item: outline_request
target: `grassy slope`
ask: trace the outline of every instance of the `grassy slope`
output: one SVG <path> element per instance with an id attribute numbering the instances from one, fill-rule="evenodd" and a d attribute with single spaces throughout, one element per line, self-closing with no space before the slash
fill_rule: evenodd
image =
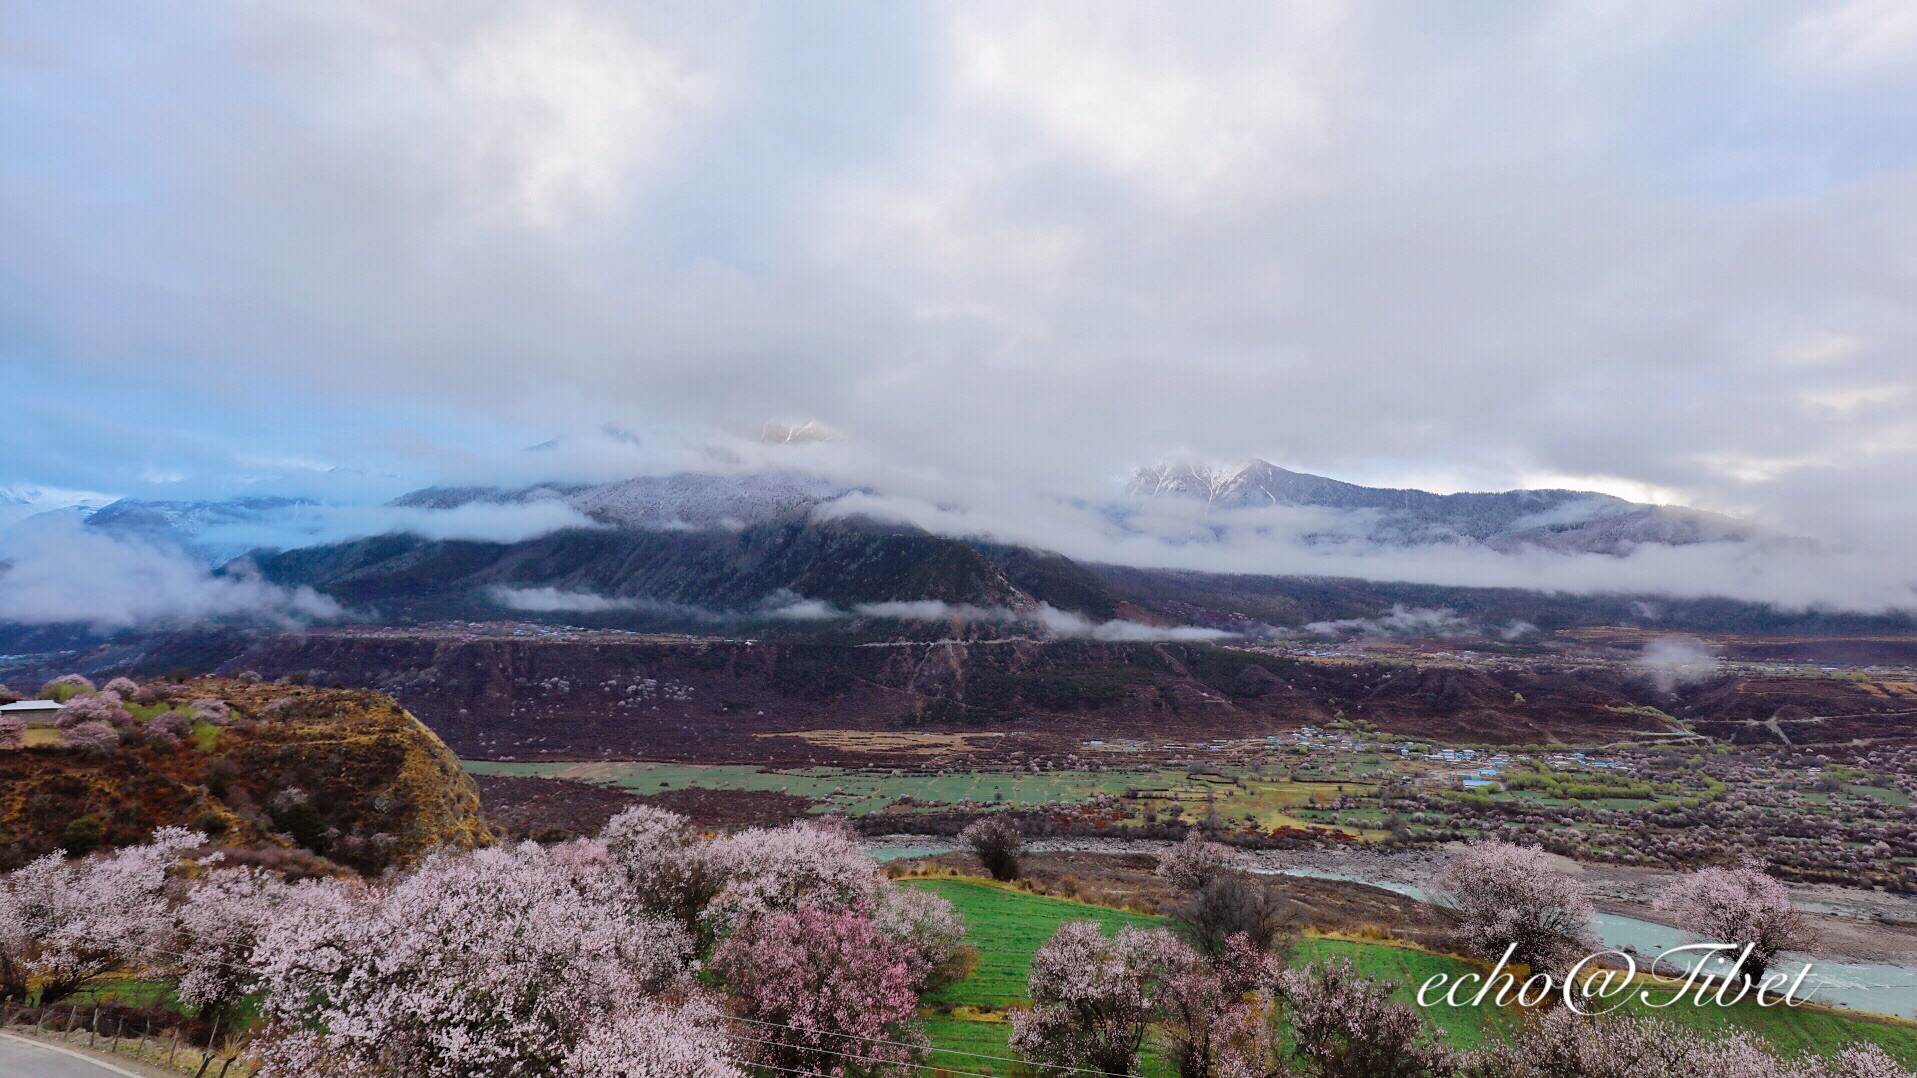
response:
<path id="1" fill-rule="evenodd" d="M 1022 1001 L 1032 952 L 1065 920 L 1097 919 L 1110 933 L 1125 925 L 1149 927 L 1166 923 L 1161 918 L 1035 895 L 981 881 L 950 879 L 909 880 L 911 884 L 946 896 L 967 920 L 969 941 L 980 950 L 979 965 L 972 976 L 926 1000 L 935 1007 L 969 1007 L 994 1011 Z M 1917 1064 L 1917 1024 L 1861 1018 L 1814 1008 L 1760 1010 L 1747 1004 L 1727 1008 L 1680 1005 L 1654 1013 L 1700 1029 L 1744 1028 L 1761 1035 L 1786 1055 L 1827 1054 L 1865 1040 L 1879 1044 L 1907 1066 Z M 1436 973 L 1463 974 L 1473 969 L 1460 960 L 1389 945 L 1329 939 L 1300 940 L 1294 962 L 1347 959 L 1363 972 L 1405 983 L 1399 997 L 1409 1003 L 1416 985 Z M 1516 1013 L 1489 1007 L 1452 1009 L 1441 1005 L 1425 1010 L 1428 1019 L 1446 1031 L 1446 1042 L 1466 1049 L 1513 1027 L 1520 1019 Z M 982 1022 L 937 1015 L 927 1025 L 938 1048 L 1007 1056 L 1004 1040 L 1009 1028 L 1001 1022 Z M 946 1055 L 938 1061 L 971 1070 L 985 1070 L 978 1060 Z M 1651 1014 L 1639 1005 L 1626 1010 Z"/>

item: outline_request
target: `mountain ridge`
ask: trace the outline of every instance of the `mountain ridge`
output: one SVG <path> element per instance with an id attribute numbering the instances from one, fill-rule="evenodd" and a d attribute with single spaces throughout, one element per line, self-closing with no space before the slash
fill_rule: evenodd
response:
<path id="1" fill-rule="evenodd" d="M 1235 512 L 1260 508 L 1313 508 L 1375 515 L 1356 530 L 1319 529 L 1301 538 L 1311 546 L 1360 540 L 1402 547 L 1439 544 L 1484 546 L 1504 554 L 1534 548 L 1570 553 L 1627 554 L 1642 544 L 1680 546 L 1711 542 L 1748 542 L 1766 538 L 1764 531 L 1747 522 L 1693 508 L 1638 503 L 1602 493 L 1561 489 L 1538 489 L 1440 494 L 1414 489 L 1369 487 L 1282 468 L 1257 458 L 1235 471 L 1187 465 L 1157 465 L 1138 469 L 1126 489 L 1132 500 L 1171 498 L 1203 501 L 1217 537 L 1231 529 Z"/>

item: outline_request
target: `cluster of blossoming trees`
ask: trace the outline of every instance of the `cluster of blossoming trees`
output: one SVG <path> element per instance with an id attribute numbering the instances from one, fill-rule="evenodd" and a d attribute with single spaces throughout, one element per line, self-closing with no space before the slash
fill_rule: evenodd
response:
<path id="1" fill-rule="evenodd" d="M 1068 922 L 1035 954 L 1029 986 L 1032 1007 L 1012 1013 L 1012 1044 L 1045 1073 L 1136 1074 L 1149 1037 L 1182 1078 L 1274 1078 L 1292 1073 L 1327 1078 L 1668 1078 L 1734 1074 L 1742 1078 L 1907 1078 L 1905 1070 L 1875 1046 L 1850 1047 L 1833 1059 L 1785 1061 L 1742 1032 L 1710 1037 L 1661 1020 L 1585 1017 L 1563 1006 L 1543 1008 L 1518 1036 L 1469 1054 L 1450 1050 L 1416 1010 L 1391 1000 L 1397 985 L 1360 975 L 1345 963 L 1291 967 L 1240 932 L 1214 954 L 1195 948 L 1165 930 L 1126 929 L 1109 939 L 1091 922 Z M 1539 969 L 1559 970 L 1589 931 L 1590 913 L 1580 890 L 1536 850 L 1485 841 L 1461 851 L 1437 880 L 1468 941 L 1489 958 L 1514 947 Z M 1781 887 L 1751 869 L 1707 871 L 1673 886 L 1666 903 L 1702 936 L 1766 951 L 1765 965 L 1783 948 L 1802 943 L 1802 926 Z M 1232 871 L 1233 852 L 1194 835 L 1160 859 L 1160 874 L 1187 891 L 1203 890 Z"/>
<path id="2" fill-rule="evenodd" d="M 597 839 L 439 854 L 376 883 L 328 878 L 294 883 L 205 851 L 199 833 L 162 828 L 149 843 L 87 858 L 46 857 L 0 879 L 0 1000 L 54 1002 L 131 970 L 170 980 L 179 999 L 215 1031 L 252 997 L 262 1018 L 251 1050 L 267 1076 L 742 1078 L 745 1073 L 868 1076 L 924 1069 L 927 1041 L 914 1015 L 923 992 L 967 968 L 963 923 L 943 898 L 889 882 L 844 830 L 818 823 L 703 838 L 673 813 L 641 806 L 617 815 Z M 1592 1019 L 1549 1008 L 1516 1039 L 1469 1054 L 1450 1050 L 1416 1010 L 1392 1000 L 1395 987 L 1338 964 L 1292 968 L 1254 932 L 1234 932 L 1212 947 L 1158 928 L 1105 935 L 1093 922 L 1068 922 L 1033 956 L 1029 1006 L 1012 1012 L 1010 1045 L 1042 1075 L 1135 1075 L 1149 1045 L 1184 1078 L 1625 1078 L 1734 1073 L 1743 1078 L 1908 1078 L 1876 1048 L 1853 1048 L 1834 1060 L 1787 1063 L 1743 1035 L 1709 1038 L 1657 1021 Z M 1558 969 L 1589 927 L 1583 897 L 1539 852 L 1487 841 L 1462 851 L 1437 883 L 1468 941 L 1489 957 L 1514 946 L 1537 968 Z M 1804 937 L 1786 893 L 1759 873 L 1740 869 L 1702 872 L 1673 888 L 1665 904 L 1703 936 L 1755 947 L 1765 965 Z M 1160 874 L 1195 895 L 1241 878 L 1232 851 L 1194 836 L 1161 859 Z"/>
<path id="3" fill-rule="evenodd" d="M 195 858 L 202 835 L 164 828 L 149 844 L 77 861 L 51 854 L 0 880 L 0 998 L 52 1002 L 131 969 L 171 979 L 181 1000 L 211 1024 L 228 1021 L 237 1003 L 257 993 L 264 1023 L 252 1045 L 266 1075 L 462 1076 L 524 1074 L 722 1078 L 755 1066 L 822 1074 L 859 1073 L 920 1058 L 925 1041 L 914 1016 L 920 992 L 960 965 L 964 926 L 949 904 L 932 894 L 893 886 L 845 832 L 810 824 L 701 840 L 674 814 L 640 806 L 617 816 L 598 840 L 432 855 L 409 873 L 377 883 L 328 879 L 289 884 L 254 868 L 226 866 L 218 854 Z"/>
<path id="4" fill-rule="evenodd" d="M 157 704 L 164 700 L 152 684 L 144 687 L 126 677 L 115 677 L 100 688 L 83 676 L 71 674 L 51 680 L 39 689 L 40 697 L 62 703 L 53 723 L 61 732 L 60 744 L 67 748 L 88 751 L 108 751 L 127 743 L 144 743 L 168 750 L 179 747 L 198 721 L 223 726 L 246 722 L 223 701 L 214 698 L 196 699 L 182 706 L 169 706 L 141 721 L 127 705 L 134 703 Z M 25 721 L 10 717 L 0 720 L 0 748 L 19 748 L 24 741 Z M 0 700 L 13 696 L 0 685 Z"/>
<path id="5" fill-rule="evenodd" d="M 1461 935 L 1480 954 L 1494 958 L 1511 951 L 1513 961 L 1541 971 L 1562 972 L 1570 962 L 1594 949 L 1593 910 L 1576 881 L 1554 865 L 1542 849 L 1480 839 L 1453 856 L 1430 884 L 1437 903 L 1451 912 Z M 1677 878 L 1655 902 L 1656 908 L 1672 913 L 1680 925 L 1703 940 L 1730 945 L 1733 954 L 1750 949 L 1737 970 L 1746 981 L 1757 984 L 1784 951 L 1808 947 L 1814 940 L 1802 913 L 1794 905 L 1786 888 L 1752 862 L 1733 868 L 1708 868 Z"/>

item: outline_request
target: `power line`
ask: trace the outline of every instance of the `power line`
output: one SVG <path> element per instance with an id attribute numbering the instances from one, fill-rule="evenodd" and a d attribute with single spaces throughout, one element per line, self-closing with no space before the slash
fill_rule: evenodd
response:
<path id="1" fill-rule="evenodd" d="M 810 1052 L 867 1063 L 875 1063 L 891 1066 L 907 1066 L 925 1070 L 935 1069 L 978 1078 L 993 1078 L 986 1073 L 939 1067 L 929 1063 L 855 1055 L 823 1048 L 793 1046 L 784 1042 L 734 1035 L 744 1041 L 775 1047 L 796 1047 L 801 1051 Z M 923 1051 L 927 1046 L 917 1046 Z"/>
<path id="2" fill-rule="evenodd" d="M 943 1052 L 996 1062 L 1013 1063 L 1096 1076 L 1096 1078 L 1125 1078 L 1110 1072 L 1061 1064 L 1038 1063 L 1024 1059 L 945 1049 L 934 1049 Z M 802 1032 L 817 1032 L 844 1038 L 902 1047 L 916 1047 L 908 1043 L 835 1032 L 798 1030 Z M 796 1029 L 788 1025 L 727 1015 L 727 1020 L 777 1028 Z"/>

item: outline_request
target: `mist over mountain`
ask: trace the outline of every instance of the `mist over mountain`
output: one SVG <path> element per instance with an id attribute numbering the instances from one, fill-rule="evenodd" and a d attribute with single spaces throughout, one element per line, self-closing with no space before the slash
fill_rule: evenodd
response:
<path id="1" fill-rule="evenodd" d="M 212 501 L 153 501 L 121 499 L 84 515 L 85 527 L 124 541 L 132 541 L 179 550 L 208 565 L 219 565 L 244 553 L 256 543 L 251 529 L 271 527 L 287 519 L 295 509 L 316 505 L 311 499 L 261 496 Z"/>
<path id="2" fill-rule="evenodd" d="M 1651 608 L 1692 627 L 1778 629 L 1828 615 L 1830 608 L 1779 601 L 1732 575 L 1742 559 L 1760 567 L 1811 549 L 1743 521 L 1677 506 L 1642 504 L 1600 493 L 1556 489 L 1454 494 L 1369 487 L 1254 462 L 1236 470 L 1165 466 L 1141 469 L 1124 490 L 1100 501 L 967 506 L 928 506 L 877 487 L 791 471 L 639 476 L 610 482 L 424 487 L 376 505 L 328 505 L 309 498 L 259 496 L 203 501 L 124 500 L 36 515 L 1 534 L 0 598 L 29 580 L 72 579 L 73 585 L 9 604 L 5 620 L 25 625 L 68 623 L 95 632 L 198 617 L 245 620 L 256 597 L 259 617 L 278 626 L 316 612 L 378 622 L 518 618 L 687 631 L 872 634 L 943 632 L 1151 637 L 1194 632 L 1258 637 L 1302 631 L 1502 634 L 1516 627 L 1642 622 Z M 108 602 L 106 597 L 142 591 L 129 572 L 165 574 L 167 603 Z M 62 606 L 58 594 L 95 598 Z M 1658 586 L 1686 576 L 1688 588 Z"/>
<path id="3" fill-rule="evenodd" d="M 716 475 L 682 473 L 668 476 L 642 476 L 596 485 L 547 483 L 509 490 L 492 487 L 434 487 L 411 492 L 388 503 L 395 507 L 447 510 L 475 504 L 521 505 L 556 500 L 607 526 L 654 530 L 725 528 L 733 529 L 806 510 L 849 492 L 848 487 L 810 476 L 789 473 Z"/>
<path id="4" fill-rule="evenodd" d="M 1217 532 L 1232 528 L 1239 510 L 1275 507 L 1317 507 L 1355 515 L 1342 529 L 1327 528 L 1304 537 L 1313 544 L 1363 541 L 1398 546 L 1437 544 L 1481 545 L 1506 554 L 1528 547 L 1563 552 L 1623 555 L 1646 543 L 1676 546 L 1716 542 L 1748 542 L 1766 534 L 1750 523 L 1688 507 L 1639 504 L 1601 493 L 1558 489 L 1442 494 L 1412 489 L 1374 488 L 1289 470 L 1255 459 L 1235 471 L 1190 465 L 1162 465 L 1139 469 L 1126 490 L 1133 497 L 1190 499 L 1203 502 L 1214 513 L 1207 522 Z"/>

